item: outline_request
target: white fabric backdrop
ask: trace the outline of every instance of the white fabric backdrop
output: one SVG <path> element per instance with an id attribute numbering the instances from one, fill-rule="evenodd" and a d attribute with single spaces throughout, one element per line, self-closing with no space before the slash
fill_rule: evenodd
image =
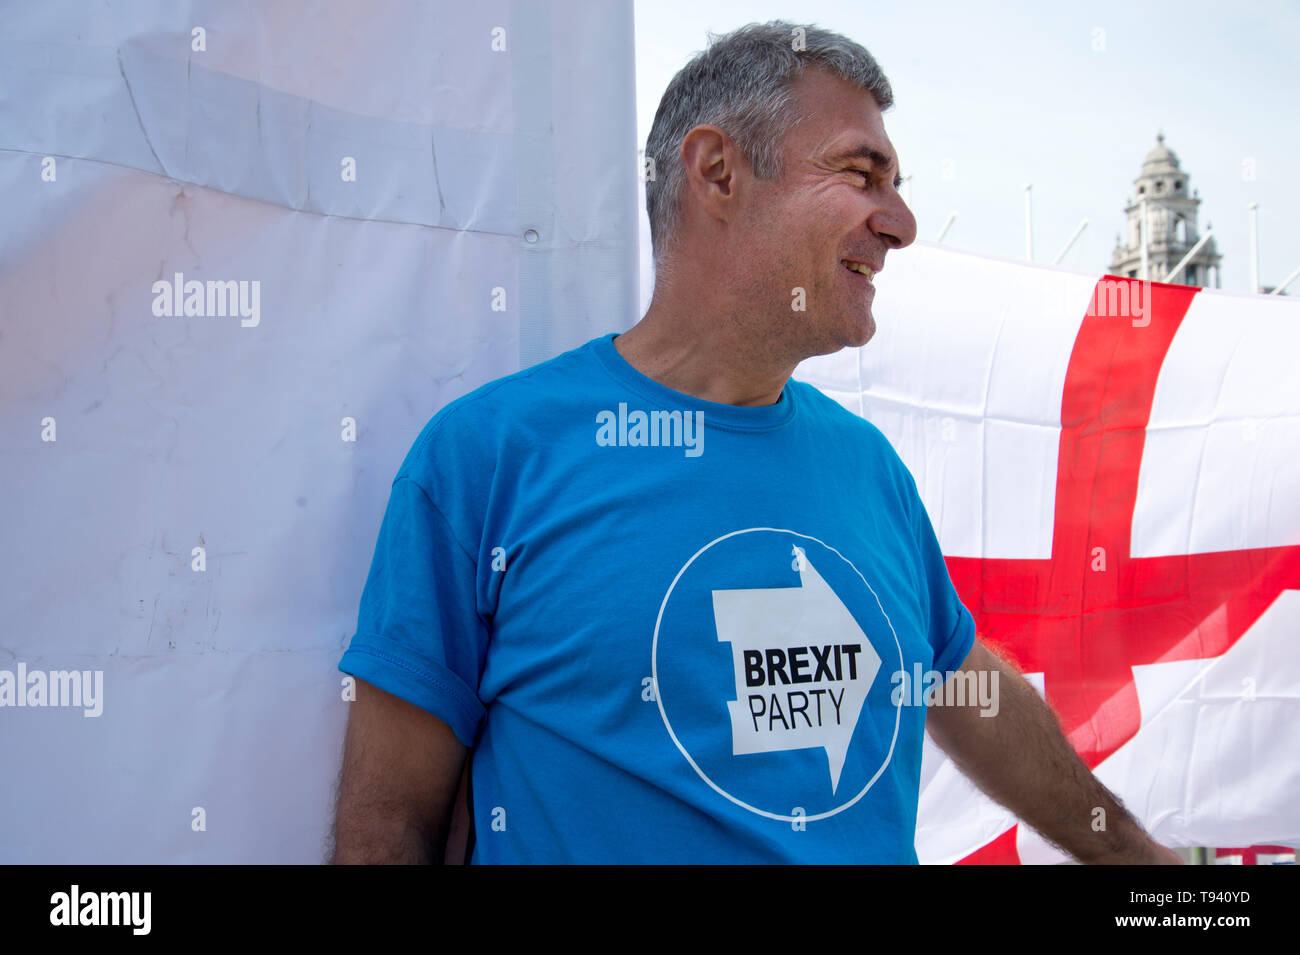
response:
<path id="1" fill-rule="evenodd" d="M 0 594 L 8 620 L 0 641 L 0 669 L 103 670 L 103 715 L 65 708 L 0 709 L 0 863 L 320 862 L 346 715 L 336 665 L 352 629 L 390 483 L 413 439 L 436 409 L 475 386 L 636 321 L 636 162 L 631 1 L 495 0 L 469 5 L 404 0 L 382 4 L 124 2 L 8 4 L 0 33 L 0 485 Z M 259 318 L 155 316 L 153 282 L 185 280 L 260 282 Z M 206 570 L 192 570 L 193 547 L 206 548 Z M 345 156 L 356 160 L 356 181 L 343 180 Z M 206 811 L 206 831 L 192 828 L 195 807 Z M 356 441 L 343 440 L 347 417 L 355 420 Z"/>

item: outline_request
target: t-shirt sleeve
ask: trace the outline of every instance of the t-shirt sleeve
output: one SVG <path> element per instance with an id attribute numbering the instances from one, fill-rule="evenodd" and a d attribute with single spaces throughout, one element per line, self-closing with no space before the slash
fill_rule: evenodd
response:
<path id="1" fill-rule="evenodd" d="M 337 668 L 424 709 L 447 723 L 463 745 L 473 746 L 485 710 L 476 692 L 488 641 L 488 628 L 476 609 L 476 561 L 459 542 L 442 513 L 416 479 L 402 475 L 393 484 L 360 605 L 357 629 Z"/>
<path id="2" fill-rule="evenodd" d="M 929 639 L 934 651 L 933 669 L 946 675 L 959 668 L 973 647 L 976 631 L 974 617 L 961 601 L 954 587 L 930 519 L 918 494 L 914 500 L 914 519 L 924 583 L 928 591 L 930 614 Z"/>

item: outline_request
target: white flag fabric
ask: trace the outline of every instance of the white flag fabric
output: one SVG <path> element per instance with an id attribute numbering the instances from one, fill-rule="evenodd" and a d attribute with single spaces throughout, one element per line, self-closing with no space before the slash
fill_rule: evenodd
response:
<path id="1" fill-rule="evenodd" d="M 1006 652 L 1052 705 L 1075 749 L 1159 841 L 1171 846 L 1293 844 L 1300 835 L 1300 753 L 1293 728 L 1300 724 L 1300 379 L 1293 366 L 1300 349 L 1300 303 L 1281 296 L 1249 296 L 1032 266 L 920 243 L 890 259 L 877 281 L 877 335 L 865 346 L 804 362 L 795 373 L 880 427 L 915 476 L 959 594 L 976 619 L 979 636 Z M 916 848 L 922 862 L 1060 862 L 1065 856 L 970 784 L 927 737 Z"/>
<path id="2" fill-rule="evenodd" d="M 351 633 L 392 477 L 420 429 L 441 406 L 481 384 L 633 322 L 636 305 L 636 154 L 632 2 L 549 1 L 349 4 L 125 1 L 9 3 L 0 37 L 0 493 L 0 593 L 8 620 L 0 646 L 0 693 L 22 689 L 0 712 L 0 863 L 318 863 L 323 857 L 347 705 L 337 663 Z"/>

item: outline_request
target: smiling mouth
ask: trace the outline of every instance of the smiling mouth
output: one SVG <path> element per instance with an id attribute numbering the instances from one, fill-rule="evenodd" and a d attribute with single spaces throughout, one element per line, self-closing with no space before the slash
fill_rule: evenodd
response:
<path id="1" fill-rule="evenodd" d="M 848 260 L 841 260 L 841 263 L 846 269 L 863 275 L 869 280 L 873 279 L 875 274 L 873 270 L 865 264 Z"/>

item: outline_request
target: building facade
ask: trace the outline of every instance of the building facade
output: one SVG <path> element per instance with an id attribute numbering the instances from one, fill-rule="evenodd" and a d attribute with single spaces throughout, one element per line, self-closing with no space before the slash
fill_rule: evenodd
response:
<path id="1" fill-rule="evenodd" d="M 1145 157 L 1140 174 L 1134 181 L 1134 191 L 1125 208 L 1127 219 L 1127 238 L 1119 236 L 1107 271 L 1114 275 L 1162 281 L 1196 244 L 1200 237 L 1198 225 L 1199 193 L 1191 189 L 1188 175 L 1180 167 L 1178 157 L 1165 145 L 1163 133 L 1157 135 L 1157 145 Z M 1220 257 L 1212 236 L 1179 274 L 1169 280 L 1177 284 L 1220 288 Z M 1142 223 L 1144 209 L 1148 228 L 1146 273 L 1143 272 Z"/>

